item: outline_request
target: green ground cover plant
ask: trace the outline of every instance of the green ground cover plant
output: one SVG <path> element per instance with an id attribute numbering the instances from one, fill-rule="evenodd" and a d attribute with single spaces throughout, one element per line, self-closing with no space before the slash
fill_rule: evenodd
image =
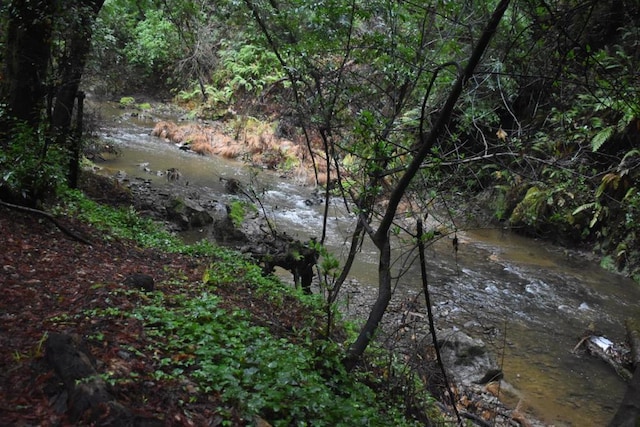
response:
<path id="1" fill-rule="evenodd" d="M 208 394 L 218 396 L 224 404 L 216 409 L 226 425 L 237 425 L 238 416 L 248 424 L 258 417 L 276 426 L 419 425 L 406 415 L 402 396 L 383 395 L 375 388 L 386 382 L 377 374 L 364 370 L 356 375 L 348 375 L 341 362 L 344 353 L 341 344 L 324 336 L 324 304 L 319 295 L 308 296 L 270 276 L 265 278 L 260 268 L 237 253 L 205 242 L 187 246 L 152 221 L 140 217 L 133 208 L 113 208 L 95 203 L 77 191 L 68 191 L 64 197 L 65 203 L 58 211 L 79 216 L 105 232 L 105 240 L 131 239 L 144 247 L 153 247 L 200 257 L 201 261 L 209 263 L 199 283 L 189 282 L 177 272 L 171 281 L 160 284 L 160 288 L 171 288 L 171 292 L 142 293 L 136 290 L 118 288 L 108 291 L 114 301 L 123 297 L 135 301 L 135 307 L 127 310 L 117 307 L 87 308 L 78 316 L 102 325 L 113 319 L 142 325 L 147 342 L 144 346 L 127 345 L 126 352 L 152 360 L 152 370 L 144 373 L 108 371 L 102 374 L 111 387 L 130 386 L 141 381 L 181 384 L 189 390 L 194 404 Z M 251 309 L 237 307 L 222 296 L 229 292 L 253 298 L 250 306 L 258 306 L 258 314 Z M 384 366 L 388 373 L 389 363 L 384 351 L 373 352 L 370 367 Z M 107 334 L 100 331 L 87 338 L 95 345 L 105 345 Z M 292 324 L 279 324 L 278 312 L 288 313 Z M 68 315 L 52 319 L 53 323 L 70 321 Z M 425 406 L 430 399 L 423 388 Z M 109 289 L 97 283 L 96 288 Z"/>

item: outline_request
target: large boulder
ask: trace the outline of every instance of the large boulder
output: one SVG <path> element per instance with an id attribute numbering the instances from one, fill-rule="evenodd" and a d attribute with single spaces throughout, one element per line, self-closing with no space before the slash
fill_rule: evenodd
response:
<path id="1" fill-rule="evenodd" d="M 252 241 L 251 236 L 244 232 L 241 228 L 236 226 L 229 215 L 225 214 L 224 216 L 216 218 L 211 234 L 214 240 L 220 245 L 237 249 L 246 245 Z"/>
<path id="2" fill-rule="evenodd" d="M 190 230 L 188 229 L 203 227 L 213 223 L 213 217 L 199 204 L 187 198 L 171 197 L 166 206 L 167 219 L 177 224 L 181 230 Z"/>
<path id="3" fill-rule="evenodd" d="M 494 380 L 498 380 L 502 378 L 502 372 L 488 348 L 482 340 L 473 338 L 459 330 L 451 329 L 438 332 L 438 343 L 445 366 L 458 383 L 466 385 L 485 383 Z"/>

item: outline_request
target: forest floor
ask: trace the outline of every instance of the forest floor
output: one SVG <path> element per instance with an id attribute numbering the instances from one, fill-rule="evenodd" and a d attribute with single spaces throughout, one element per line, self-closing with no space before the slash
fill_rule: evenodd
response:
<path id="1" fill-rule="evenodd" d="M 0 205 L 0 349 L 0 426 L 52 426 L 77 425 L 65 416 L 67 396 L 62 383 L 46 360 L 45 345 L 48 336 L 55 332 L 71 334 L 85 341 L 98 371 L 134 372 L 144 378 L 155 369 L 151 357 L 126 357 L 126 348 L 145 348 L 154 338 L 145 336 L 142 324 L 129 317 L 112 318 L 107 322 L 91 317 L 91 310 L 113 308 L 128 311 L 139 302 L 140 294 L 123 292 L 123 282 L 130 274 L 139 273 L 151 275 L 164 294 L 188 293 L 191 283 L 195 294 L 208 264 L 207 260 L 151 249 L 142 249 L 131 242 L 104 237 L 102 232 L 74 218 L 66 217 L 60 221 L 75 233 L 90 241 L 90 246 L 70 238 L 50 221 L 40 216 L 16 211 Z M 165 420 L 164 425 L 216 425 L 215 409 L 225 406 L 216 394 L 194 397 L 192 388 L 175 381 L 133 381 L 114 388 L 114 398 L 130 409 L 137 418 Z M 267 299 L 235 287 L 218 286 L 215 291 L 221 298 L 223 307 L 249 311 L 266 324 L 277 324 L 285 329 L 292 328 L 303 316 L 292 299 L 287 305 L 274 306 Z M 122 193 L 108 195 L 108 189 L 94 186 L 94 196 L 128 203 Z"/>

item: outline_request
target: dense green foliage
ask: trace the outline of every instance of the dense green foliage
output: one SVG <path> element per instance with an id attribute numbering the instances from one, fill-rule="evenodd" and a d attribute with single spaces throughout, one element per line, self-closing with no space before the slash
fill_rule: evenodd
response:
<path id="1" fill-rule="evenodd" d="M 13 137 L 8 143 L 5 149 L 0 151 L 0 198 L 4 193 L 10 194 L 12 198 L 20 198 L 15 202 L 20 202 L 44 199 L 48 196 L 54 195 L 66 186 L 66 166 L 67 158 L 65 150 L 57 146 L 49 146 L 43 133 L 38 131 L 34 132 L 31 128 L 23 124 L 19 124 L 15 129 Z M 0 114 L 4 113 L 0 109 Z"/>
<path id="2" fill-rule="evenodd" d="M 89 64 L 89 72 L 100 73 L 100 81 L 115 85 L 116 89 L 124 90 L 123 84 L 130 88 L 141 80 L 145 80 L 156 83 L 171 76 L 168 71 L 180 57 L 179 30 L 167 17 L 162 9 L 156 8 L 152 1 L 141 2 L 137 5 L 127 1 L 106 1 L 97 23 L 94 35 L 93 62 Z M 126 77 L 123 79 L 123 70 Z"/>
<path id="3" fill-rule="evenodd" d="M 147 2 L 151 9 L 138 8 L 133 2 L 108 0 L 102 15 L 104 39 L 97 40 L 95 51 L 106 58 L 119 57 L 119 63 L 144 68 L 144 75 L 167 78 L 166 83 L 178 91 L 181 102 L 190 102 L 202 115 L 216 117 L 228 107 L 255 114 L 259 96 L 277 106 L 282 130 L 288 124 L 308 129 L 311 144 L 316 144 L 329 155 L 317 160 L 321 168 L 331 167 L 344 189 L 375 202 L 412 158 L 412 151 L 437 117 L 440 102 L 444 99 L 494 3 L 433 2 L 419 5 L 381 0 L 373 2 L 342 2 L 337 0 L 317 2 L 222 2 L 214 9 L 202 1 Z M 445 137 L 439 140 L 412 191 L 422 201 L 411 209 L 424 211 L 435 195 L 446 198 L 459 193 L 489 193 L 496 217 L 532 234 L 553 236 L 568 244 L 594 244 L 630 275 L 635 275 L 638 256 L 631 248 L 637 245 L 637 169 L 640 157 L 635 147 L 640 139 L 638 61 L 638 4 L 628 3 L 526 1 L 511 5 L 482 64 L 459 101 Z M 174 25 L 178 36 L 169 40 L 165 33 L 153 32 Z M 385 178 L 373 186 L 369 179 L 374 174 Z M 148 58 L 164 58 L 157 63 Z"/>
<path id="4" fill-rule="evenodd" d="M 287 340 L 273 337 L 266 328 L 253 325 L 245 312 L 228 312 L 218 307 L 216 295 L 205 292 L 195 298 L 184 301 L 170 301 L 171 309 L 164 308 L 165 302 L 158 301 L 139 310 L 133 315 L 155 326 L 148 332 L 158 337 L 174 337 L 165 344 L 171 353 L 179 353 L 191 348 L 194 357 L 178 361 L 167 358 L 160 362 L 164 369 L 156 374 L 160 377 L 168 375 L 179 378 L 183 376 L 192 378 L 201 390 L 207 393 L 221 393 L 224 399 L 239 407 L 249 420 L 253 414 L 260 414 L 276 425 L 304 424 L 309 425 L 398 425 L 400 417 L 396 420 L 380 418 L 375 396 L 371 389 L 347 379 L 344 373 L 333 373 L 330 378 L 323 378 L 317 366 L 333 369 L 340 366 L 339 350 L 325 343 L 323 353 L 318 353 L 318 343 L 294 344 Z"/>

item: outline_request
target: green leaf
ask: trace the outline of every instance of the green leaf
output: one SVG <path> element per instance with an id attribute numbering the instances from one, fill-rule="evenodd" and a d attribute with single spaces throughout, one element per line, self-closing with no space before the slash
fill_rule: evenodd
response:
<path id="1" fill-rule="evenodd" d="M 591 142 L 592 151 L 597 152 L 609 138 L 613 135 L 614 129 L 612 126 L 608 126 L 599 131 L 593 138 Z"/>
<path id="2" fill-rule="evenodd" d="M 595 208 L 596 204 L 597 203 L 594 202 L 590 203 L 584 204 L 575 209 L 572 213 L 573 217 L 581 212 L 586 210 Z"/>

